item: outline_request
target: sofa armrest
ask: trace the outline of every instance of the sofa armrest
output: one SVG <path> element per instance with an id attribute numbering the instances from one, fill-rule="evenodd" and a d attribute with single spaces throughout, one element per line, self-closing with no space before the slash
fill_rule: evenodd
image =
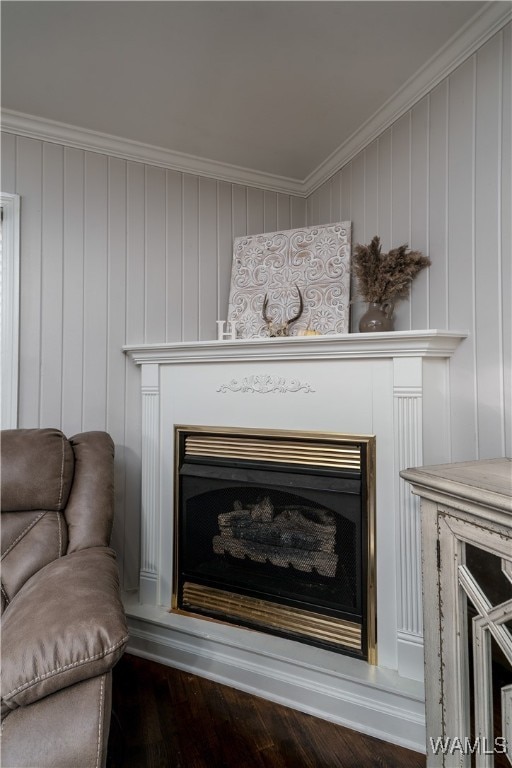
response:
<path id="1" fill-rule="evenodd" d="M 27 705 L 72 684 L 104 673 L 113 667 L 122 654 L 128 639 L 127 625 L 119 592 L 119 580 L 114 551 L 108 548 L 98 547 L 72 553 L 50 563 L 29 579 L 9 605 L 3 616 L 2 641 L 2 671 L 1 692 L 2 718 L 16 707 Z"/>
<path id="2" fill-rule="evenodd" d="M 114 444 L 107 432 L 93 431 L 75 435 L 69 439 L 74 455 L 74 477 L 67 505 L 64 512 L 68 528 L 68 553 L 88 548 L 109 545 L 114 515 Z"/>

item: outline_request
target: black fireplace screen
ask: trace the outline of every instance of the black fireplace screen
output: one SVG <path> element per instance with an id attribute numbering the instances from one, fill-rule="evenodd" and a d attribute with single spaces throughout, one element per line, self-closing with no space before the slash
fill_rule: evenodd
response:
<path id="1" fill-rule="evenodd" d="M 264 433 L 236 433 L 216 430 L 199 432 L 199 441 L 193 428 L 177 428 L 177 475 L 175 609 L 300 640 L 368 659 L 369 633 L 368 619 L 370 562 L 368 545 L 370 529 L 367 471 L 372 462 L 368 452 L 368 439 L 348 443 L 346 437 L 335 444 L 318 437 L 310 441 L 309 433 Z M 333 460 L 332 445 L 341 449 Z M 237 445 L 247 437 L 242 451 Z"/>

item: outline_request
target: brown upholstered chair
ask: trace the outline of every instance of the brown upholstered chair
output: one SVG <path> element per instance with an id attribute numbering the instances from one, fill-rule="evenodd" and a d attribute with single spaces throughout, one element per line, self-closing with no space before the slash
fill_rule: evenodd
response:
<path id="1" fill-rule="evenodd" d="M 2 680 L 1 684 L 2 734 L 2 768 L 100 768 L 105 765 L 111 710 L 111 669 L 122 654 L 128 638 L 126 622 L 120 597 L 118 571 L 113 550 L 108 547 L 113 519 L 113 442 L 105 432 L 88 432 L 68 439 L 56 429 L 7 430 L 1 433 L 2 575 Z"/>

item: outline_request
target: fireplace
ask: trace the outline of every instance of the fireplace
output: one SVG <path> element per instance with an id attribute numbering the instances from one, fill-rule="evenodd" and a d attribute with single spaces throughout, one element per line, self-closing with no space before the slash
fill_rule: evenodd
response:
<path id="1" fill-rule="evenodd" d="M 178 612 L 270 633 L 361 658 L 376 664 L 374 479 L 375 437 L 289 431 L 177 426 L 175 430 L 175 548 L 172 610 Z"/>
<path id="2" fill-rule="evenodd" d="M 398 473 L 402 468 L 450 461 L 450 360 L 465 333 L 430 330 L 372 334 L 159 344 L 127 347 L 126 351 L 140 369 L 140 381 L 130 387 L 133 396 L 140 385 L 142 404 L 140 437 L 142 454 L 142 492 L 129 495 L 133 531 L 140 519 L 140 543 L 133 538 L 124 560 L 125 582 L 129 566 L 139 586 L 123 596 L 130 629 L 130 651 L 258 695 L 413 749 L 424 750 L 424 676 L 421 613 L 421 557 L 418 503 Z M 317 439 L 327 435 L 342 442 L 343 434 L 375 436 L 375 470 L 371 446 L 361 445 L 370 502 L 375 481 L 375 519 L 378 664 L 370 664 L 360 655 L 296 641 L 294 634 L 247 630 L 238 618 L 232 623 L 196 610 L 177 608 L 183 583 L 174 549 L 181 535 L 175 533 L 176 466 L 180 467 L 173 425 L 214 425 L 229 427 L 219 437 L 261 433 L 261 426 L 273 426 L 284 437 L 296 429 Z M 371 637 L 372 602 L 367 598 L 366 623 Z M 193 438 L 200 438 L 202 432 L 218 434 L 216 430 L 192 428 Z M 127 479 L 135 483 L 136 467 L 128 463 Z M 187 468 L 195 468 L 192 454 L 186 460 Z M 373 560 L 368 558 L 369 590 Z M 196 465 L 207 464 L 200 452 Z M 245 595 L 236 595 L 241 604 Z"/>

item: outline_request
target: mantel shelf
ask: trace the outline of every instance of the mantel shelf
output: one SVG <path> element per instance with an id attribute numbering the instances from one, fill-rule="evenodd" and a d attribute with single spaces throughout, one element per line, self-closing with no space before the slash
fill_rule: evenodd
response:
<path id="1" fill-rule="evenodd" d="M 184 342 L 156 344 L 127 345 L 122 348 L 137 364 L 167 364 L 237 362 L 263 360 L 320 360 L 333 359 L 417 357 L 451 357 L 462 340 L 468 336 L 468 331 L 426 330 L 415 330 L 383 333 L 360 333 L 311 337 L 265 338 Z"/>

